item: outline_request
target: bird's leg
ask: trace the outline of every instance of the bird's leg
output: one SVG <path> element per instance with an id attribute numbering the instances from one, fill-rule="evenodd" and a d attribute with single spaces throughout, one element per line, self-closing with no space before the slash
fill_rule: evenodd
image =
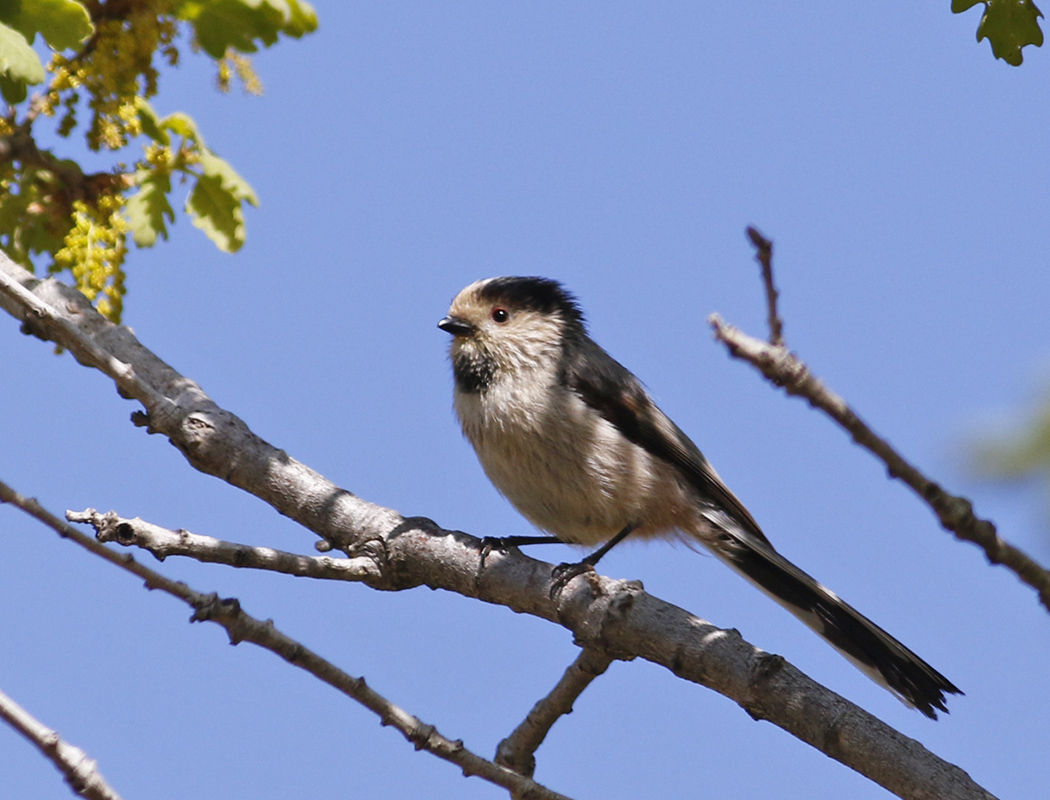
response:
<path id="1" fill-rule="evenodd" d="M 598 562 L 603 557 L 615 546 L 621 542 L 632 532 L 636 529 L 637 525 L 633 524 L 628 524 L 627 526 L 597 550 L 583 559 L 580 563 L 584 563 L 593 568 Z"/>
<path id="2" fill-rule="evenodd" d="M 494 549 L 502 552 L 512 546 L 517 547 L 538 544 L 563 543 L 559 538 L 548 535 L 535 535 L 531 536 L 483 537 L 481 545 L 481 557 L 480 561 L 483 568 L 489 554 Z"/>
<path id="3" fill-rule="evenodd" d="M 501 550 L 512 545 L 518 547 L 538 544 L 557 543 L 565 543 L 560 539 L 551 535 L 537 535 L 533 536 L 484 537 L 483 542 L 490 543 L 490 548 L 498 546 Z"/>
<path id="4" fill-rule="evenodd" d="M 594 565 L 615 546 L 626 538 L 638 526 L 629 523 L 626 527 L 595 551 L 578 562 L 574 563 L 563 563 L 554 568 L 552 575 L 553 580 L 549 596 L 552 598 L 560 592 L 568 582 L 577 576 L 586 572 L 594 570 Z"/>

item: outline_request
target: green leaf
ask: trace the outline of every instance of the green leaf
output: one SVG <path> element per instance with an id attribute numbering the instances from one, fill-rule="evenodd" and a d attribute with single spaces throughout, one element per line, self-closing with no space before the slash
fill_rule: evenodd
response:
<path id="1" fill-rule="evenodd" d="M 0 234 L 13 234 L 18 227 L 29 203 L 29 199 L 24 191 L 17 193 L 6 191 L 0 194 Z"/>
<path id="2" fill-rule="evenodd" d="M 16 105 L 22 102 L 26 99 L 28 93 L 27 86 L 24 82 L 12 80 L 5 75 L 0 74 L 0 94 L 6 102 L 12 105 Z"/>
<path id="3" fill-rule="evenodd" d="M 10 101 L 9 90 L 15 92 L 20 85 L 24 94 L 26 84 L 39 84 L 45 79 L 44 67 L 23 34 L 0 22 L 0 74 L 9 82 L 3 87 L 5 99 Z"/>
<path id="4" fill-rule="evenodd" d="M 196 124 L 192 118 L 185 114 L 180 112 L 175 112 L 159 121 L 162 129 L 172 131 L 176 134 L 192 140 L 196 142 L 200 141 L 199 135 Z"/>
<path id="5" fill-rule="evenodd" d="M 244 244 L 246 234 L 243 213 L 243 202 L 258 206 L 258 200 L 250 185 L 225 161 L 203 146 L 200 161 L 204 174 L 199 178 L 187 201 L 186 210 L 191 215 L 193 224 L 202 230 L 225 252 L 235 252 Z"/>
<path id="6" fill-rule="evenodd" d="M 977 41 L 989 40 L 994 56 L 1014 66 L 1018 66 L 1023 62 L 1022 47 L 1029 45 L 1042 46 L 1044 37 L 1037 20 L 1043 16 L 1032 0 L 952 0 L 952 12 L 961 13 L 971 8 L 979 2 L 985 2 L 986 8 L 977 29 Z"/>
<path id="7" fill-rule="evenodd" d="M 175 214 L 167 196 L 171 189 L 170 175 L 167 171 L 141 169 L 136 172 L 135 178 L 139 190 L 126 201 L 125 212 L 135 243 L 140 247 L 153 247 L 159 234 L 167 241 L 168 233 L 166 222 L 175 222 Z"/>
<path id="8" fill-rule="evenodd" d="M 164 145 L 170 144 L 170 137 L 162 126 L 162 122 L 157 116 L 151 105 L 142 97 L 138 94 L 135 98 L 135 105 L 142 128 L 142 132 L 154 141 Z"/>
<path id="9" fill-rule="evenodd" d="M 252 187 L 223 159 L 218 156 L 206 146 L 193 119 L 185 114 L 176 112 L 158 121 L 152 116 L 159 132 L 171 131 L 184 138 L 184 144 L 196 157 L 196 164 L 202 169 L 200 175 L 191 169 L 178 167 L 197 180 L 184 206 L 195 226 L 201 229 L 225 252 L 236 252 L 245 242 L 245 226 L 243 214 L 243 203 L 258 206 L 258 199 Z M 135 241 L 140 242 L 140 236 L 151 245 L 156 239 L 156 233 L 164 230 L 164 210 L 136 206 Z M 148 196 L 143 185 L 139 202 L 160 204 L 161 198 Z M 140 107 L 140 113 L 154 114 L 144 102 Z M 162 188 L 165 195 L 171 187 L 167 185 Z M 163 198 L 166 209 L 167 200 Z"/>
<path id="10" fill-rule="evenodd" d="M 248 53 L 258 51 L 257 41 L 268 47 L 276 43 L 279 33 L 298 38 L 318 28 L 316 13 L 308 3 L 297 0 L 187 0 L 179 10 L 179 16 L 193 25 L 196 38 L 203 49 L 216 60 L 222 58 L 228 48 Z"/>
<path id="11" fill-rule="evenodd" d="M 205 147 L 199 159 L 205 175 L 219 179 L 226 190 L 239 201 L 246 201 L 255 207 L 259 205 L 258 199 L 253 189 L 232 167 L 229 163 Z"/>
<path id="12" fill-rule="evenodd" d="M 299 38 L 316 30 L 318 26 L 318 19 L 315 11 L 308 3 L 295 0 L 288 0 L 287 4 L 289 9 L 289 20 L 285 31 L 286 35 Z"/>
<path id="13" fill-rule="evenodd" d="M 21 13 L 22 4 L 22 0 L 0 0 L 0 22 L 7 24 L 11 24 L 13 20 L 17 19 Z"/>
<path id="14" fill-rule="evenodd" d="M 50 45 L 59 50 L 75 48 L 93 33 L 94 28 L 87 10 L 78 0 L 0 0 L 0 20 L 22 33 L 31 45 L 39 32 Z"/>
<path id="15" fill-rule="evenodd" d="M 53 196 L 58 183 L 53 173 L 46 169 L 28 168 L 17 183 L 17 193 L 12 191 L 0 192 L 0 236 L 9 255 L 27 267 L 32 268 L 30 253 L 55 253 L 63 246 L 65 236 L 70 226 L 70 219 L 63 215 L 56 217 L 50 210 L 54 203 Z"/>
<path id="16" fill-rule="evenodd" d="M 241 203 L 223 185 L 222 179 L 212 175 L 203 175 L 197 181 L 186 203 L 186 210 L 190 215 L 194 225 L 201 229 L 223 252 L 235 252 L 243 245 L 245 238 L 245 228 Z"/>

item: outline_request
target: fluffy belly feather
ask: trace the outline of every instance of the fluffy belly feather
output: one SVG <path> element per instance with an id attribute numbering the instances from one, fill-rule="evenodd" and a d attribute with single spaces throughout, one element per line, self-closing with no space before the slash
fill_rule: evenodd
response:
<path id="1" fill-rule="evenodd" d="M 456 411 L 485 471 L 492 483 L 531 523 L 569 543 L 591 545 L 605 541 L 629 525 L 639 526 L 634 536 L 647 536 L 679 526 L 684 497 L 669 467 L 624 438 L 606 420 L 576 397 L 555 407 L 531 404 L 527 413 L 521 408 L 515 413 L 484 413 L 504 398 L 466 394 L 456 397 Z M 678 491 L 656 493 L 653 485 L 678 487 Z M 579 431 L 586 430 L 591 435 L 580 438 Z M 637 498 L 648 498 L 644 506 Z"/>

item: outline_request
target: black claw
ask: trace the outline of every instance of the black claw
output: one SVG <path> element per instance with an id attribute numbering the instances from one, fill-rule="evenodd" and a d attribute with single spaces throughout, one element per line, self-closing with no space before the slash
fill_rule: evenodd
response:
<path id="1" fill-rule="evenodd" d="M 481 542 L 480 561 L 481 568 L 484 568 L 488 556 L 494 549 L 505 554 L 507 547 L 504 538 L 487 536 L 482 538 Z"/>
<path id="2" fill-rule="evenodd" d="M 564 588 L 570 581 L 579 576 L 588 572 L 594 572 L 594 567 L 588 561 L 584 561 L 573 563 L 562 563 L 555 567 L 552 572 L 552 582 L 549 597 L 553 600 Z"/>

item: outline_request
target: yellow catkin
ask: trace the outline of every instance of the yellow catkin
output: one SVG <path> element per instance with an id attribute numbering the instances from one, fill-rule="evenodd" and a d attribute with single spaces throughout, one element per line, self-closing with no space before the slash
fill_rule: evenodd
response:
<path id="1" fill-rule="evenodd" d="M 96 304 L 98 311 L 114 322 L 119 322 L 125 288 L 123 265 L 127 250 L 126 240 L 127 223 L 121 212 L 125 200 L 119 195 L 102 195 L 93 203 L 78 199 L 73 205 L 73 224 L 65 239 L 64 246 L 55 254 L 52 272 L 69 270 L 72 274 L 77 288 Z"/>
<path id="2" fill-rule="evenodd" d="M 82 57 L 54 56 L 49 66 L 53 76 L 42 106 L 43 113 L 51 115 L 60 104 L 66 108 L 59 130 L 67 135 L 76 124 L 77 89 L 83 89 L 91 115 L 86 134 L 87 142 L 92 149 L 119 150 L 142 131 L 134 103 L 136 96 L 148 98 L 156 94 L 159 73 L 153 62 L 155 53 L 160 50 L 168 64 L 178 63 L 178 51 L 173 43 L 178 33 L 178 21 L 172 16 L 175 0 L 144 0 L 135 5 L 125 18 L 98 20 L 92 46 Z"/>
<path id="3" fill-rule="evenodd" d="M 255 71 L 250 57 L 229 48 L 217 63 L 217 72 L 216 83 L 220 91 L 228 92 L 234 76 L 241 82 L 244 91 L 248 94 L 259 96 L 263 95 L 263 87 L 261 79 Z"/>

